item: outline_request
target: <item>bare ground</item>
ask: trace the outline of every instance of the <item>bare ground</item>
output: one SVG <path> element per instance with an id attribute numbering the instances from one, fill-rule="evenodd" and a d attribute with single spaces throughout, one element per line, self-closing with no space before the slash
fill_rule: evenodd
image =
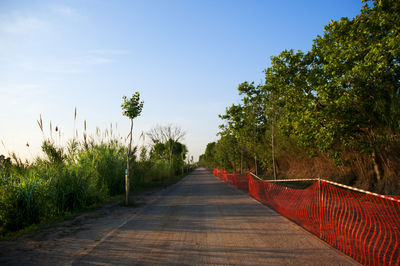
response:
<path id="1" fill-rule="evenodd" d="M 177 184 L 164 190 L 137 196 L 136 201 L 144 203 L 138 206 L 126 207 L 111 204 L 100 209 L 83 214 L 71 220 L 58 223 L 33 235 L 26 235 L 14 241 L 0 241 L 0 265 L 107 265 L 111 264 L 124 265 L 136 264 L 141 265 L 198 265 L 202 264 L 219 265 L 281 265 L 285 264 L 304 265 L 353 265 L 358 264 L 351 259 L 244 193 L 221 181 L 203 169 L 198 169 Z"/>

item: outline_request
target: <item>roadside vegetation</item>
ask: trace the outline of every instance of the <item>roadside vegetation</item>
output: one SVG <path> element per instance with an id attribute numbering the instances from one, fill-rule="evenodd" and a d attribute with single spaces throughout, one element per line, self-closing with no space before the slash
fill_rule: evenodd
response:
<path id="1" fill-rule="evenodd" d="M 265 69 L 265 83 L 244 82 L 237 87 L 242 101 L 229 107 L 220 117 L 224 122 L 220 127 L 219 140 L 208 144 L 205 152 L 200 159 L 201 164 L 211 168 L 216 167 L 238 172 L 251 171 L 266 178 L 308 178 L 317 177 L 331 179 L 343 183 L 386 194 L 400 194 L 400 2 L 392 0 L 384 1 L 366 1 L 359 15 L 352 19 L 344 18 L 338 21 L 331 21 L 325 28 L 323 36 L 317 36 L 308 52 L 284 50 L 277 56 L 271 57 L 270 66 Z"/>
<path id="2" fill-rule="evenodd" d="M 33 162 L 23 161 L 15 154 L 11 154 L 9 158 L 0 154 L 0 235 L 19 230 L 33 224 L 37 224 L 72 214 L 91 206 L 104 202 L 117 195 L 122 195 L 125 191 L 125 172 L 129 147 L 120 136 L 114 136 L 112 125 L 102 133 L 98 128 L 93 136 L 89 136 L 86 130 L 86 121 L 84 121 L 84 128 L 82 139 L 78 139 L 78 132 L 65 146 L 61 146 L 57 138 L 60 132 L 58 127 L 52 128 L 50 123 L 50 132 L 49 137 L 45 136 L 43 121 L 40 116 L 38 124 L 43 134 L 42 150 L 44 156 L 37 157 Z M 139 189 L 157 186 L 164 186 L 176 182 L 193 167 L 193 160 L 187 159 L 187 147 L 176 140 L 165 139 L 157 141 L 154 139 L 152 145 L 133 146 L 128 158 L 131 176 L 129 185 L 131 192 Z"/>

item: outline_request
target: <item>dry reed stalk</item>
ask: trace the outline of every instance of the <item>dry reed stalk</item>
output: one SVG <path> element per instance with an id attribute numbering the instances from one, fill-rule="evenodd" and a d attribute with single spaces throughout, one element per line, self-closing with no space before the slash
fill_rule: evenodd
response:
<path id="1" fill-rule="evenodd" d="M 77 107 L 75 107 L 74 114 L 74 118 L 73 133 L 73 138 L 78 137 L 76 134 L 76 136 L 74 135 L 76 126 L 77 112 Z"/>
<path id="2" fill-rule="evenodd" d="M 40 116 L 39 120 L 37 120 L 38 125 L 42 133 L 43 137 L 44 137 L 43 123 L 41 113 Z"/>
<path id="3" fill-rule="evenodd" d="M 2 139 L 1 141 L 2 145 L 6 151 L 6 147 Z"/>
<path id="4" fill-rule="evenodd" d="M 50 120 L 50 135 L 51 139 L 53 139 L 52 134 L 52 124 Z"/>

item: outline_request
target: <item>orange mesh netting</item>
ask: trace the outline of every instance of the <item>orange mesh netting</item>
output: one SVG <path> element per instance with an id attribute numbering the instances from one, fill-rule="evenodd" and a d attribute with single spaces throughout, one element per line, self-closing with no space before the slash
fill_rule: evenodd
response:
<path id="1" fill-rule="evenodd" d="M 213 174 L 218 177 L 222 180 L 232 185 L 241 190 L 247 191 L 249 190 L 249 186 L 248 175 L 246 174 L 238 174 L 234 172 L 232 173 L 228 173 L 224 170 L 222 170 L 214 169 Z"/>
<path id="2" fill-rule="evenodd" d="M 286 217 L 294 221 L 325 241 L 361 263 L 367 265 L 400 265 L 400 201 L 398 197 L 386 196 L 364 191 L 321 179 L 293 180 L 293 182 L 312 182 L 306 189 L 295 189 L 282 184 L 285 180 L 279 183 L 262 180 L 249 173 L 247 178 L 241 178 L 240 186 L 244 188 L 243 179 L 247 181 L 249 194 L 264 204 L 268 205 Z M 238 187 L 238 181 L 235 173 L 229 174 L 225 171 L 214 169 L 214 175 Z"/>

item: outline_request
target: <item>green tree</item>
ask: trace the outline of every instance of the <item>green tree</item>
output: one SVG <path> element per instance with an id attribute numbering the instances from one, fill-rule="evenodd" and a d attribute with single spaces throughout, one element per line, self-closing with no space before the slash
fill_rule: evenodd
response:
<path id="1" fill-rule="evenodd" d="M 239 153 L 241 163 L 244 152 L 251 155 L 255 171 L 260 167 L 266 169 L 271 162 L 276 177 L 275 155 L 279 146 L 281 151 L 299 151 L 316 156 L 330 156 L 338 165 L 344 162 L 350 166 L 355 159 L 361 158 L 367 168 L 372 167 L 374 175 L 375 183 L 379 184 L 384 179 L 386 170 L 391 171 L 388 159 L 397 156 L 400 143 L 400 2 L 395 0 L 366 1 L 360 14 L 352 19 L 344 18 L 338 21 L 333 21 L 326 26 L 323 36 L 317 36 L 309 52 L 285 50 L 278 55 L 271 57 L 271 66 L 265 69 L 265 84 L 257 85 L 247 82 L 240 84 L 238 88 L 242 101 L 229 107 L 220 118 L 225 122 L 220 127 L 220 139 L 211 147 L 207 147 L 206 152 L 202 158 L 209 165 L 215 164 L 225 168 L 236 168 Z M 238 149 L 233 149 L 230 145 L 237 145 Z M 211 150 L 215 156 L 207 155 Z M 270 155 L 264 151 L 271 149 Z M 299 145 L 291 149 L 294 143 Z M 363 169 L 361 175 L 367 175 Z"/>
<path id="2" fill-rule="evenodd" d="M 287 136 L 294 135 L 300 144 L 314 154 L 320 152 L 330 155 L 338 163 L 343 161 L 342 153 L 347 150 L 369 156 L 374 166 L 374 170 L 377 181 L 381 181 L 383 174 L 381 164 L 384 160 L 383 155 L 395 143 L 399 143 L 400 115 L 400 66 L 399 62 L 400 50 L 399 36 L 400 32 L 400 5 L 398 1 L 373 1 L 372 5 L 365 4 L 360 14 L 353 19 L 343 18 L 339 21 L 333 21 L 325 27 L 324 35 L 317 37 L 310 52 L 306 53 L 289 51 L 284 51 L 278 56 L 271 58 L 271 66 L 265 70 L 266 83 L 263 89 L 275 96 L 275 105 L 279 110 L 279 127 Z"/>
<path id="3" fill-rule="evenodd" d="M 131 123 L 129 138 L 130 139 L 128 148 L 126 164 L 127 163 L 125 182 L 126 186 L 126 197 L 125 201 L 127 206 L 129 203 L 129 181 L 130 183 L 129 176 L 129 164 L 132 146 L 133 123 L 133 119 L 137 117 L 141 114 L 143 107 L 143 101 L 140 101 L 140 94 L 139 92 L 135 92 L 132 96 L 133 97 L 129 98 L 125 96 L 123 96 L 123 102 L 121 106 L 123 111 L 123 115 L 128 117 L 130 119 Z"/>
<path id="4" fill-rule="evenodd" d="M 353 19 L 343 18 L 339 21 L 333 21 L 325 27 L 324 36 L 316 38 L 312 50 L 315 66 L 319 69 L 319 74 L 322 78 L 316 85 L 318 96 L 319 110 L 329 122 L 336 125 L 330 131 L 336 140 L 349 149 L 369 155 L 373 162 L 375 174 L 378 182 L 383 176 L 381 164 L 383 151 L 388 149 L 394 142 L 398 142 L 400 127 L 400 2 L 391 0 L 383 1 L 378 0 L 374 1 L 367 1 L 360 14 Z"/>
<path id="5" fill-rule="evenodd" d="M 177 174 L 181 170 L 182 170 L 184 166 L 184 162 L 186 158 L 186 155 L 188 151 L 187 146 L 179 142 L 173 142 L 170 140 L 165 143 L 157 142 L 153 145 L 150 151 L 150 159 L 154 161 L 163 161 L 168 163 L 173 162 L 170 168 L 170 172 L 172 169 L 172 173 Z M 172 145 L 172 160 L 170 160 L 170 155 L 171 147 Z"/>
<path id="6" fill-rule="evenodd" d="M 266 142 L 265 137 L 265 133 L 268 126 L 265 111 L 265 99 L 264 92 L 262 89 L 262 85 L 255 86 L 253 81 L 252 83 L 244 82 L 238 86 L 239 95 L 242 95 L 242 102 L 237 105 L 232 105 L 231 107 L 227 108 L 225 114 L 218 116 L 227 122 L 219 127 L 221 128 L 221 134 L 226 135 L 233 134 L 238 142 L 239 149 L 236 151 L 240 157 L 242 162 L 243 153 L 252 153 L 254 169 L 257 174 L 260 160 L 265 165 L 266 158 L 263 152 L 265 145 L 269 145 L 269 142 Z"/>
<path id="7" fill-rule="evenodd" d="M 158 143 L 154 143 L 150 150 L 150 159 L 154 161 L 160 160 L 164 161 L 168 161 L 169 156 L 168 155 L 168 151 L 166 145 L 160 142 L 156 142 Z"/>
<path id="8" fill-rule="evenodd" d="M 157 126 L 151 129 L 147 134 L 150 138 L 154 144 L 160 143 L 167 144 L 166 147 L 168 152 L 169 162 L 169 172 L 171 177 L 173 173 L 173 164 L 174 144 L 176 143 L 183 139 L 185 135 L 185 133 L 179 126 L 175 126 L 170 124 L 171 125 L 163 126 Z"/>
<path id="9" fill-rule="evenodd" d="M 214 168 L 218 166 L 216 162 L 215 154 L 216 150 L 215 151 L 216 142 L 210 142 L 212 143 L 208 143 L 206 147 L 205 152 L 204 154 L 200 156 L 200 163 L 204 166 L 208 167 L 209 168 Z"/>
<path id="10" fill-rule="evenodd" d="M 301 145 L 313 151 L 316 147 L 316 140 L 315 135 L 320 124 L 315 122 L 317 118 L 315 110 L 315 105 L 316 93 L 312 86 L 312 80 L 310 72 L 310 55 L 299 52 L 296 53 L 291 50 L 285 50 L 277 56 L 271 57 L 271 66 L 265 70 L 265 85 L 263 89 L 265 92 L 267 108 L 266 109 L 266 114 L 274 125 L 278 127 L 281 132 L 287 136 L 295 135 Z"/>

